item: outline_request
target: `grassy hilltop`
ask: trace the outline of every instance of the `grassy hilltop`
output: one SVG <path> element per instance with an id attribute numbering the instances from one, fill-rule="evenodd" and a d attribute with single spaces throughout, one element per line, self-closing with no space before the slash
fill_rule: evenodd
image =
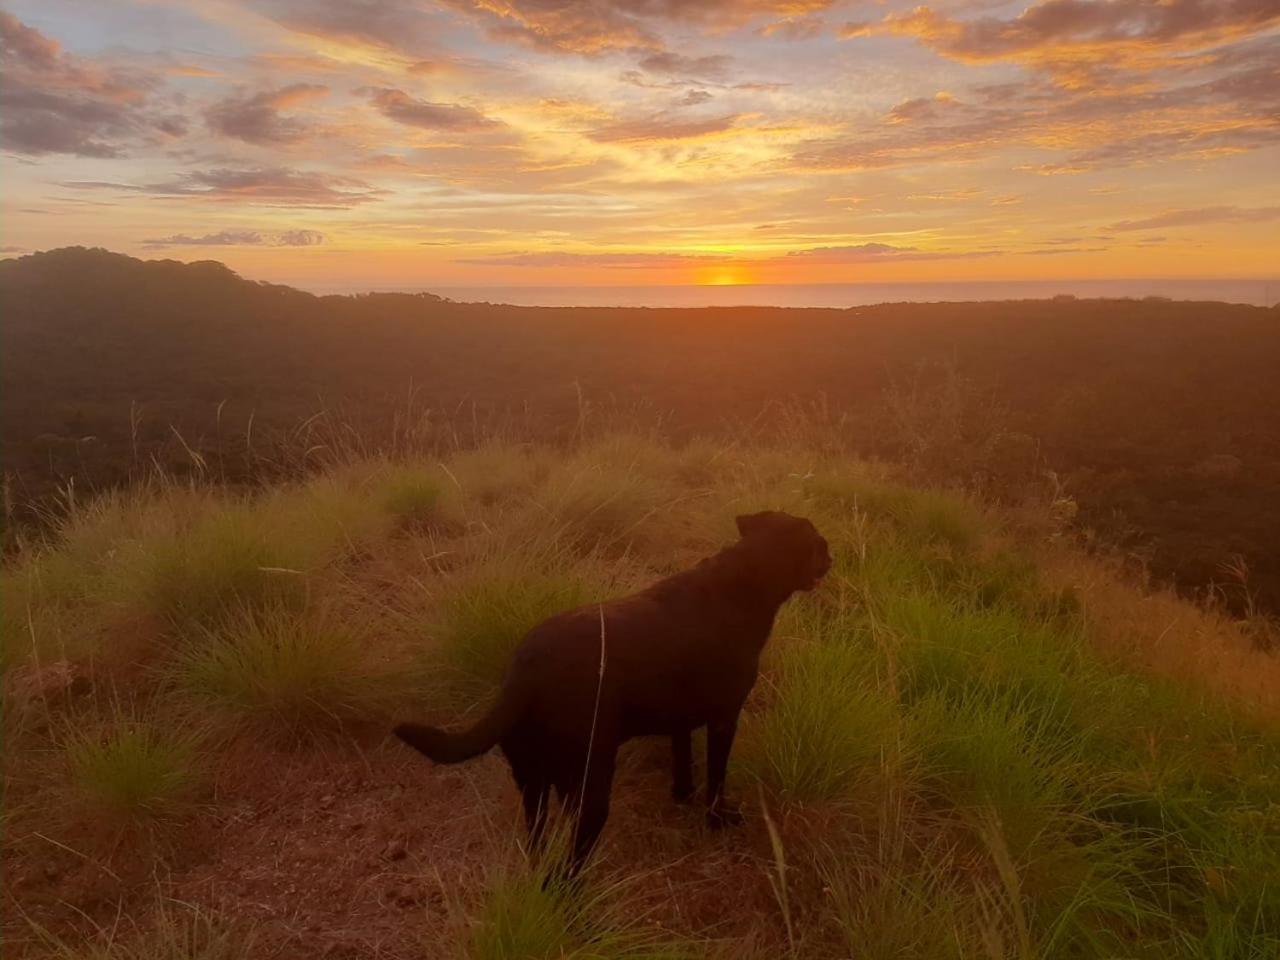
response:
<path id="1" fill-rule="evenodd" d="M 1280 662 L 1255 650 L 1234 623 L 1161 593 L 1147 593 L 1066 545 L 1052 504 L 1001 513 L 954 494 L 904 485 L 888 468 L 806 444 L 681 443 L 623 433 L 579 440 L 571 449 L 495 441 L 438 459 L 355 459 L 249 496 L 199 482 L 156 481 L 77 505 L 48 544 L 28 548 L 3 569 L 5 955 L 141 960 L 238 957 L 837 958 L 1173 958 L 1271 960 L 1280 951 Z M 732 759 L 729 784 L 749 813 L 744 828 L 710 835 L 699 814 L 669 801 L 665 743 L 639 741 L 624 750 L 610 821 L 585 891 L 545 890 L 518 850 L 518 801 L 499 757 L 435 769 L 385 735 L 392 716 L 452 723 L 470 716 L 493 690 L 507 651 L 529 625 L 554 610 L 625 591 L 691 562 L 731 538 L 733 515 L 769 506 L 811 516 L 831 542 L 835 566 L 821 588 L 784 607 Z"/>

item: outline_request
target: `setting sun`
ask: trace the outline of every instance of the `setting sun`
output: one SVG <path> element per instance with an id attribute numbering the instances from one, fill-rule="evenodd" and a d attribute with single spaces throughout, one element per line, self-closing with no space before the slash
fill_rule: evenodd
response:
<path id="1" fill-rule="evenodd" d="M 730 286 L 748 284 L 754 282 L 747 268 L 742 266 L 735 265 L 700 269 L 696 277 L 696 283 L 701 286 Z"/>

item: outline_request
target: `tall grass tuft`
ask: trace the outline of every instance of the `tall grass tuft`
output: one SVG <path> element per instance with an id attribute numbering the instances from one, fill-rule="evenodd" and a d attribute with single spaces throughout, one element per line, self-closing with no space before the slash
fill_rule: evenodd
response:
<path id="1" fill-rule="evenodd" d="M 296 734 L 370 716 L 387 703 L 395 688 L 389 674 L 369 658 L 368 638 L 358 628 L 325 611 L 300 613 L 279 605 L 239 611 L 213 626 L 203 628 L 176 650 L 168 671 L 175 685 L 223 723 Z"/>
<path id="2" fill-rule="evenodd" d="M 459 708 L 472 706 L 492 696 L 500 684 L 508 662 L 517 644 L 530 629 L 551 615 L 580 606 L 593 596 L 589 583 L 569 572 L 551 569 L 547 572 L 519 571 L 498 567 L 461 583 L 444 597 L 436 628 L 438 641 L 430 650 L 423 665 L 426 671 L 425 684 L 436 698 Z"/>
<path id="3" fill-rule="evenodd" d="M 445 492 L 444 483 L 440 472 L 418 465 L 404 465 L 389 468 L 379 482 L 379 492 L 383 508 L 390 514 L 398 529 L 411 532 L 428 530 L 433 523 L 441 519 L 442 498 Z"/>
<path id="4" fill-rule="evenodd" d="M 150 609 L 181 630 L 212 624 L 237 608 L 257 608 L 282 605 L 298 606 L 305 595 L 305 572 L 290 566 L 269 538 L 260 521 L 247 509 L 233 507 L 216 511 L 198 521 L 189 532 L 152 546 L 145 556 L 141 572 L 143 597 Z"/>
<path id="5" fill-rule="evenodd" d="M 161 724 L 158 718 L 130 715 L 118 707 L 107 729 L 74 729 L 67 732 L 62 745 L 71 785 L 85 813 L 115 824 L 159 822 L 175 818 L 188 806 L 199 781 L 201 761 L 201 736 L 193 730 Z"/>
<path id="6" fill-rule="evenodd" d="M 676 939 L 643 924 L 625 901 L 630 881 L 600 879 L 594 867 L 574 879 L 564 877 L 562 856 L 568 834 L 559 829 L 543 855 L 494 868 L 465 945 L 464 956 L 471 960 L 692 960 L 705 954 L 697 943 Z"/>
<path id="7" fill-rule="evenodd" d="M 744 763 L 749 772 L 787 802 L 809 802 L 846 799 L 876 778 L 884 752 L 897 751 L 898 706 L 870 672 L 866 650 L 852 642 L 796 643 L 775 658 L 771 674 L 761 682 L 767 684 L 766 705 L 761 715 L 750 718 L 743 745 Z"/>

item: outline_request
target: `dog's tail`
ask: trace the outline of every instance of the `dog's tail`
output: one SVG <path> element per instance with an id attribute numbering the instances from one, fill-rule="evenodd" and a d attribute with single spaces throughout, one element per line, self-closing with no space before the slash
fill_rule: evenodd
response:
<path id="1" fill-rule="evenodd" d="M 402 723 L 393 728 L 395 736 L 437 763 L 458 763 L 475 757 L 491 749 L 516 722 L 523 711 L 522 699 L 515 695 L 515 691 L 508 688 L 489 712 L 472 727 L 464 731 L 452 733 L 434 727 L 412 723 Z"/>

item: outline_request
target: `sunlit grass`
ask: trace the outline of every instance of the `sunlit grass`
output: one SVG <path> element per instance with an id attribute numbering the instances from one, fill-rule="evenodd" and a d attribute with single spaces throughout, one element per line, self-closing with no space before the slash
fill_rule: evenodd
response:
<path id="1" fill-rule="evenodd" d="M 0 572 L 0 658 L 6 669 L 5 712 L 39 667 L 86 671 L 89 692 L 34 697 L 26 706 L 13 759 L 22 788 L 62 762 L 47 801 L 101 821 L 163 824 L 188 815 L 205 772 L 229 738 L 189 732 L 236 733 L 241 746 L 284 734 L 303 750 L 317 731 L 341 735 L 389 726 L 389 708 L 430 711 L 451 724 L 492 697 L 522 636 L 545 618 L 647 583 L 732 541 L 734 514 L 780 507 L 812 518 L 831 543 L 834 565 L 821 588 L 791 599 L 780 613 L 732 755 L 731 793 L 757 792 L 771 814 L 769 849 L 756 822 L 742 840 L 687 839 L 696 857 L 725 857 L 730 884 L 749 876 L 785 891 L 776 916 L 744 917 L 726 893 L 725 922 L 754 930 L 759 940 L 718 942 L 716 929 L 674 939 L 633 923 L 628 861 L 608 864 L 626 881 L 569 888 L 482 845 L 487 889 L 460 891 L 467 918 L 452 952 L 474 957 L 669 957 L 699 954 L 703 935 L 724 955 L 791 955 L 1049 960 L 1095 957 L 1273 958 L 1280 928 L 1280 740 L 1255 717 L 1196 688 L 1124 666 L 1114 634 L 1145 629 L 1145 606 L 1112 595 L 1103 609 L 1085 581 L 1047 577 L 1041 558 L 970 499 L 912 488 L 828 451 L 693 443 L 677 448 L 635 431 L 585 440 L 564 452 L 503 443 L 433 459 L 358 462 L 250 497 L 172 484 L 79 505 L 57 537 Z M 212 932 L 187 950 L 186 923 L 85 944 L 83 955 L 110 958 L 223 957 Z M 148 706 L 136 714 L 103 710 L 117 685 Z M 1186 614 L 1202 634 L 1220 622 L 1169 601 L 1160 615 Z M 684 830 L 671 812 L 633 821 L 642 830 Z M 664 864 L 647 863 L 680 898 L 683 867 Z M 126 648 L 136 623 L 155 636 L 144 657 Z M 467 782 L 485 808 L 484 773 Z M 1110 615 L 1113 633 L 1101 650 L 1100 627 Z M 31 817 L 31 791 L 13 817 Z"/>
<path id="2" fill-rule="evenodd" d="M 248 726 L 262 733 L 292 734 L 336 726 L 345 720 L 369 719 L 401 689 L 396 678 L 374 660 L 368 646 L 368 636 L 333 612 L 299 613 L 285 605 L 239 611 L 192 634 L 174 653 L 166 672 L 176 689 L 218 721 L 231 726 Z"/>
<path id="3" fill-rule="evenodd" d="M 570 568 L 539 570 L 536 563 L 527 565 L 497 563 L 468 576 L 445 596 L 435 624 L 436 642 L 428 649 L 421 664 L 425 685 L 437 702 L 446 701 L 459 708 L 469 708 L 492 697 L 500 684 L 516 646 L 528 631 L 548 617 L 578 607 L 592 597 L 599 588 Z"/>

